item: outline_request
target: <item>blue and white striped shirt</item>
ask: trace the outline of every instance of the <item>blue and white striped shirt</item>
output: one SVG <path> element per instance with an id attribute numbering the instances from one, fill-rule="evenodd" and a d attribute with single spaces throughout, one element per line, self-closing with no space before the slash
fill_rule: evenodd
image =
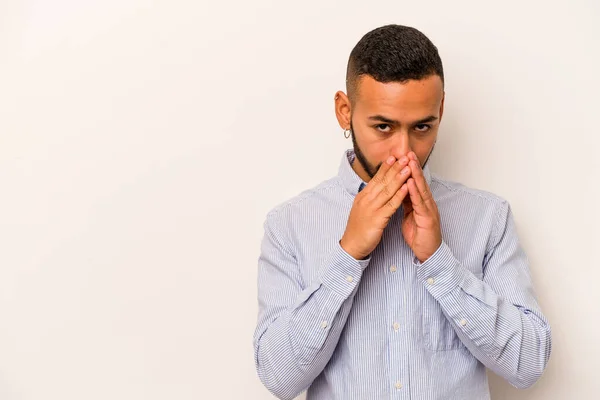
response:
<path id="1" fill-rule="evenodd" d="M 551 353 L 551 329 L 537 302 L 530 275 L 527 257 L 519 242 L 509 202 L 496 195 L 439 178 L 425 167 L 423 171 L 439 210 L 443 242 L 430 258 L 421 264 L 404 240 L 401 231 L 402 207 L 390 219 L 379 244 L 366 260 L 356 260 L 339 245 L 355 196 L 367 184 L 353 171 L 354 151 L 348 148 L 343 154 L 338 175 L 274 207 L 266 216 L 258 266 L 258 318 L 253 340 L 255 364 L 259 378 L 269 391 L 280 399 L 292 399 L 307 389 L 307 400 L 373 400 L 410 399 L 415 400 L 490 399 L 485 366 L 505 378 L 515 387 L 526 388 L 534 384 L 544 371 Z"/>

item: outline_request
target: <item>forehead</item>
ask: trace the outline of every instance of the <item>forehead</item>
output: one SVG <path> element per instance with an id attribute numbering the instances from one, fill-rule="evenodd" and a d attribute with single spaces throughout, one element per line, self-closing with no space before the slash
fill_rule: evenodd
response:
<path id="1" fill-rule="evenodd" d="M 360 108 L 362 112 L 375 112 L 386 113 L 390 115 L 404 112 L 427 113 L 433 113 L 439 110 L 443 94 L 443 86 L 440 76 L 434 75 L 418 80 L 410 80 L 403 82 L 389 82 L 385 83 L 377 81 L 369 75 L 362 75 L 358 82 L 358 94 L 356 104 L 356 108 Z"/>

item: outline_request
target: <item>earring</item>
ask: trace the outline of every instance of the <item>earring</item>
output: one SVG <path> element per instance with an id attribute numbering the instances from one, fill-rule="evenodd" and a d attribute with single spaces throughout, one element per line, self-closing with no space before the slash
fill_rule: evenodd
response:
<path id="1" fill-rule="evenodd" d="M 350 136 L 350 129 L 345 129 L 344 132 L 344 136 L 345 138 L 349 138 Z"/>

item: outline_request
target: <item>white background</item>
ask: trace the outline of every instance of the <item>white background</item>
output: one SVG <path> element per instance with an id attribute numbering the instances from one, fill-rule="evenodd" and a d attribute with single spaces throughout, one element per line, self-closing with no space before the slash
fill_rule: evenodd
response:
<path id="1" fill-rule="evenodd" d="M 510 201 L 530 264 L 539 301 L 553 328 L 553 352 L 547 372 L 533 388 L 520 392 L 494 376 L 491 382 L 493 399 L 592 399 L 600 389 L 600 338 L 599 183 L 599 7 L 596 1 L 409 2 L 389 1 L 277 1 L 225 2 L 114 0 L 2 1 L 0 12 L 0 398 L 9 400 L 176 399 L 271 399 L 253 370 L 252 336 L 256 321 L 256 269 L 264 217 L 271 207 L 336 174 L 342 151 L 351 146 L 334 118 L 333 95 L 344 86 L 346 62 L 353 45 L 369 30 L 388 23 L 411 25 L 426 33 L 440 50 L 446 73 L 445 111 L 431 169 L 443 177 L 497 193 Z"/>

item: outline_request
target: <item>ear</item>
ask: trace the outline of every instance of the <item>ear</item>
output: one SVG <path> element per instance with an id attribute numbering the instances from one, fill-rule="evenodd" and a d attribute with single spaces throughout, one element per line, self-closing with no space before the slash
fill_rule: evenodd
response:
<path id="1" fill-rule="evenodd" d="M 351 105 L 350 101 L 348 97 L 345 93 L 341 91 L 337 91 L 334 97 L 334 105 L 336 117 L 341 128 L 345 130 L 350 128 L 351 114 Z"/>

